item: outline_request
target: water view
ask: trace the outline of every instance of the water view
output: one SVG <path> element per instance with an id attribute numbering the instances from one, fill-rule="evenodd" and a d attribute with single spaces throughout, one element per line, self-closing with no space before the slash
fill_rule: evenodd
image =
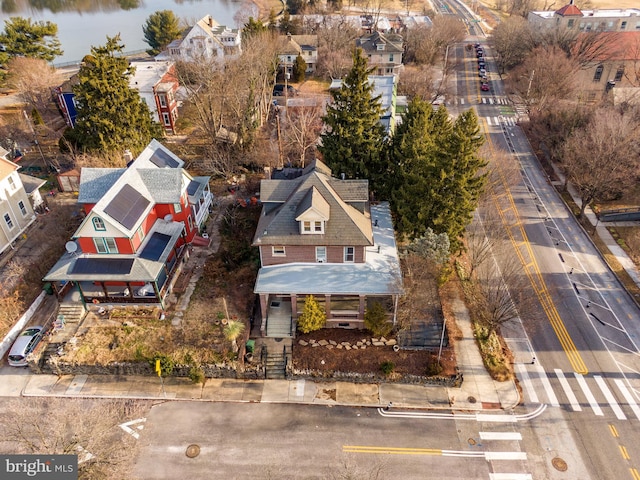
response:
<path id="1" fill-rule="evenodd" d="M 171 10 L 180 18 L 186 20 L 191 24 L 209 13 L 221 24 L 235 28 L 234 15 L 243 3 L 236 0 L 60 0 L 0 0 L 0 29 L 4 29 L 4 20 L 14 16 L 30 18 L 34 21 L 50 21 L 58 25 L 58 36 L 65 54 L 56 58 L 53 63 L 58 65 L 70 62 L 77 62 L 90 52 L 90 46 L 105 45 L 107 36 L 119 34 L 127 52 L 146 49 L 142 27 L 149 15 L 158 10 Z"/>

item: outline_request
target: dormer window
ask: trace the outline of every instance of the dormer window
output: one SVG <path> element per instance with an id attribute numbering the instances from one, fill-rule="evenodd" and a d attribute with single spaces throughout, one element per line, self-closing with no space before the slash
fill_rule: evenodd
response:
<path id="1" fill-rule="evenodd" d="M 98 217 L 94 217 L 92 220 L 93 225 L 95 230 L 98 231 L 105 231 L 106 227 L 103 220 L 102 219 Z"/>
<path id="2" fill-rule="evenodd" d="M 324 234 L 324 221 L 302 221 L 301 224 L 302 230 L 301 234 Z"/>
<path id="3" fill-rule="evenodd" d="M 385 44 L 377 44 L 376 46 L 378 51 L 384 51 L 385 47 Z"/>

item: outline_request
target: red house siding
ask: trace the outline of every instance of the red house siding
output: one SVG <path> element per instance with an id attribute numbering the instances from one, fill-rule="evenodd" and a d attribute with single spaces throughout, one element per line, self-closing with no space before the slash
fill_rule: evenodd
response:
<path id="1" fill-rule="evenodd" d="M 299 262 L 306 263 L 316 263 L 316 246 L 303 246 L 289 245 L 285 246 L 285 255 L 272 255 L 272 245 L 260 246 L 262 266 L 276 265 Z M 344 246 L 331 246 L 327 248 L 327 263 L 344 263 Z M 355 247 L 355 258 L 353 263 L 364 263 L 365 248 L 361 246 Z"/>

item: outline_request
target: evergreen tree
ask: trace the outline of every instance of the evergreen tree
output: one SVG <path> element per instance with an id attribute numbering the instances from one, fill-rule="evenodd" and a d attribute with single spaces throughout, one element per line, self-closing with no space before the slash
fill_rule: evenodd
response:
<path id="1" fill-rule="evenodd" d="M 304 59 L 301 55 L 298 55 L 295 63 L 293 67 L 293 82 L 302 82 L 305 80 L 306 68 L 306 63 Z"/>
<path id="2" fill-rule="evenodd" d="M 323 328 L 326 322 L 326 314 L 312 295 L 308 295 L 305 299 L 305 303 L 301 314 L 298 319 L 298 329 L 303 333 L 309 333 Z"/>
<path id="3" fill-rule="evenodd" d="M 272 7 L 269 12 L 268 21 L 268 30 L 273 32 L 277 30 L 278 29 L 278 25 L 277 18 L 275 10 Z"/>
<path id="4" fill-rule="evenodd" d="M 323 119 L 327 128 L 321 137 L 322 143 L 319 149 L 324 158 L 324 162 L 337 174 L 343 173 L 350 178 L 370 179 L 372 191 L 377 191 L 377 175 L 381 171 L 380 156 L 385 134 L 384 129 L 380 122 L 382 112 L 380 97 L 372 97 L 373 86 L 369 83 L 367 78 L 372 69 L 367 69 L 367 61 L 360 49 L 355 49 L 353 56 L 353 66 L 344 80 L 341 89 L 331 92 L 333 100 L 327 107 L 327 112 Z"/>
<path id="5" fill-rule="evenodd" d="M 138 92 L 129 86 L 129 77 L 134 73 L 126 58 L 118 55 L 123 51 L 124 45 L 119 43 L 119 36 L 107 38 L 106 46 L 91 47 L 91 55 L 86 56 L 78 74 L 79 82 L 73 89 L 77 106 L 77 119 L 73 134 L 73 140 L 78 148 L 90 151 L 114 152 L 128 149 L 135 153 L 140 152 L 153 138 L 162 136 L 162 130 L 159 124 L 155 123 L 147 106 L 140 97 Z"/>
<path id="6" fill-rule="evenodd" d="M 481 174 L 481 169 L 487 164 L 477 155 L 482 142 L 476 116 L 472 110 L 462 113 L 455 122 L 451 121 L 443 105 L 435 112 L 430 104 L 414 98 L 388 147 L 386 157 L 390 165 L 396 166 L 387 187 L 391 195 L 391 202 L 396 221 L 396 227 L 400 236 L 411 240 L 424 236 L 429 227 L 437 234 L 446 233 L 451 244 L 451 252 L 461 250 L 461 240 L 465 227 L 470 222 L 485 181 L 485 174 Z"/>
<path id="7" fill-rule="evenodd" d="M 242 40 L 244 41 L 260 33 L 268 31 L 268 27 L 264 25 L 261 19 L 256 20 L 250 16 L 246 24 L 244 24 L 241 35 L 242 35 Z"/>
<path id="8" fill-rule="evenodd" d="M 179 25 L 179 21 L 172 10 L 161 10 L 153 13 L 149 16 L 142 28 L 144 35 L 145 41 L 152 48 L 146 52 L 151 55 L 156 55 L 162 51 L 174 40 L 181 37 L 182 31 Z"/>
<path id="9" fill-rule="evenodd" d="M 0 42 L 4 47 L 4 51 L 0 52 L 0 65 L 6 63 L 11 57 L 24 57 L 41 59 L 50 62 L 56 57 L 63 54 L 57 35 L 58 28 L 56 24 L 48 21 L 38 21 L 33 24 L 30 18 L 26 19 L 21 17 L 12 17 L 8 20 L 5 20 L 5 27 L 4 31 L 0 33 Z"/>

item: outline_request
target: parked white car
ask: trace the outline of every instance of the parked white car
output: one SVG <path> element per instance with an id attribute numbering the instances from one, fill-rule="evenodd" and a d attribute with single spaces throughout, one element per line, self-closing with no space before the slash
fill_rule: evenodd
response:
<path id="1" fill-rule="evenodd" d="M 39 326 L 33 326 L 24 330 L 15 341 L 8 355 L 8 365 L 18 367 L 27 366 L 27 357 L 35 348 L 42 338 L 42 333 L 43 327 Z"/>

